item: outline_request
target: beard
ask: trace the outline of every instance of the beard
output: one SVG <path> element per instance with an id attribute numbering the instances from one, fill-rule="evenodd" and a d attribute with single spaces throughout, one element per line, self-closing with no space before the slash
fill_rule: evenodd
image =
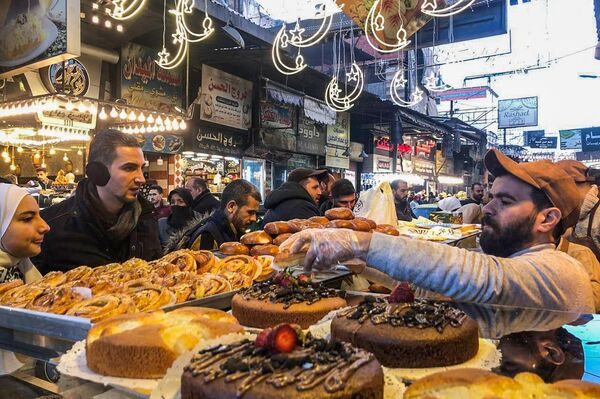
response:
<path id="1" fill-rule="evenodd" d="M 244 220 L 239 216 L 239 212 L 236 211 L 232 218 L 231 223 L 235 228 L 237 232 L 238 235 L 242 235 L 245 231 L 248 226 L 248 223 L 244 222 Z"/>
<path id="2" fill-rule="evenodd" d="M 484 215 L 482 222 L 482 232 L 480 238 L 480 245 L 483 251 L 487 254 L 502 257 L 507 257 L 528 246 L 533 240 L 533 233 L 532 229 L 537 213 L 533 213 L 518 220 L 512 221 L 506 226 L 502 227 L 488 215 Z M 490 232 L 489 228 L 493 229 Z"/>

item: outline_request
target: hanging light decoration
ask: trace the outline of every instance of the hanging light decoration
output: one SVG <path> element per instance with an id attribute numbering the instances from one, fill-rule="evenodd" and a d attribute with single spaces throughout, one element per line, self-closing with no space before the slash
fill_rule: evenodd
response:
<path id="1" fill-rule="evenodd" d="M 379 37 L 385 30 L 385 19 L 381 13 L 381 0 L 376 0 L 370 9 L 365 22 L 365 34 L 368 44 L 377 51 L 383 53 L 392 53 L 401 50 L 410 44 L 410 40 L 407 39 L 408 35 L 401 21 L 401 23 L 396 35 L 397 43 L 389 43 Z"/>
<path id="2" fill-rule="evenodd" d="M 364 80 L 363 72 L 354 61 L 352 64 L 350 73 L 346 77 L 347 82 L 353 81 L 356 82 L 352 91 L 344 96 L 340 96 L 341 92 L 337 76 L 334 76 L 326 88 L 325 99 L 328 106 L 336 112 L 342 112 L 351 109 L 363 90 Z"/>
<path id="3" fill-rule="evenodd" d="M 5 158 L 9 158 L 10 156 L 10 155 L 8 151 L 8 145 L 1 154 L 1 157 L 5 159 Z"/>
<path id="4" fill-rule="evenodd" d="M 400 89 L 404 90 L 407 81 L 404 77 L 404 71 L 405 70 L 401 69 L 397 71 L 392 79 L 390 86 L 390 95 L 393 102 L 398 105 L 404 107 L 410 107 L 415 105 L 421 102 L 423 98 L 423 91 L 416 87 L 411 96 L 410 102 L 403 100 L 402 96 L 399 92 Z"/>
<path id="5" fill-rule="evenodd" d="M 458 0 L 444 8 L 438 9 L 438 0 L 425 0 L 421 6 L 421 10 L 423 13 L 432 17 L 448 17 L 459 13 L 465 10 L 473 4 L 476 0 Z"/>
<path id="6" fill-rule="evenodd" d="M 133 110 L 129 113 L 128 117 L 129 121 L 135 121 L 137 117 L 137 116 Z"/>
<path id="7" fill-rule="evenodd" d="M 65 151 L 63 158 L 62 158 L 64 162 L 70 161 L 69 160 L 67 153 Z"/>
<path id="8" fill-rule="evenodd" d="M 51 147 L 50 151 L 49 149 L 49 154 L 51 155 L 55 155 L 56 153 L 56 149 L 55 151 L 54 147 Z"/>
<path id="9" fill-rule="evenodd" d="M 116 108 L 112 107 L 112 108 L 109 114 L 111 118 L 115 119 L 115 118 L 119 117 L 119 113 L 117 112 Z"/>
<path id="10" fill-rule="evenodd" d="M 17 147 L 17 152 L 19 153 L 23 153 L 24 149 L 20 146 Z"/>
<path id="11" fill-rule="evenodd" d="M 80 149 L 78 149 L 77 154 L 78 156 L 82 156 L 83 155 L 83 151 Z"/>
<path id="12" fill-rule="evenodd" d="M 114 8 L 108 12 L 111 17 L 118 20 L 126 20 L 131 18 L 138 14 L 145 6 L 146 0 L 112 0 L 113 5 L 114 3 Z"/>
<path id="13" fill-rule="evenodd" d="M 426 88 L 431 92 L 443 92 L 452 89 L 452 87 L 443 82 L 440 84 L 438 82 L 442 80 L 439 77 L 432 73 L 432 74 L 425 78 L 426 83 L 425 84 L 425 88 Z"/>
<path id="14" fill-rule="evenodd" d="M 99 112 L 98 117 L 102 120 L 106 120 L 108 116 L 106 112 L 104 107 L 102 107 L 100 113 Z M 111 112 L 112 114 L 112 111 Z"/>

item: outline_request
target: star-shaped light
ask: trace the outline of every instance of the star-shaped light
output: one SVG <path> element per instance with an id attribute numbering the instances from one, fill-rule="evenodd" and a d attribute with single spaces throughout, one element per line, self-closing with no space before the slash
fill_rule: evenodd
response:
<path id="1" fill-rule="evenodd" d="M 290 31 L 291 36 L 292 34 L 291 42 L 294 43 L 301 42 L 302 40 L 302 35 L 305 31 L 305 29 L 300 27 L 299 20 L 295 25 L 294 29 Z"/>
<path id="2" fill-rule="evenodd" d="M 159 59 L 158 64 L 160 65 L 164 65 L 168 63 L 168 59 L 170 55 L 170 54 L 164 46 L 161 51 L 158 54 Z"/>
<path id="3" fill-rule="evenodd" d="M 432 74 L 425 78 L 426 83 L 425 86 L 429 88 L 430 87 L 435 87 L 437 82 L 436 83 L 437 79 L 436 76 L 433 74 Z"/>
<path id="4" fill-rule="evenodd" d="M 341 89 L 339 89 L 337 81 L 333 82 L 330 88 L 330 92 L 331 98 L 335 99 L 339 98 L 340 92 L 341 94 Z"/>
<path id="5" fill-rule="evenodd" d="M 404 87 L 406 86 L 407 80 L 403 77 L 405 76 L 400 76 L 399 78 L 394 81 L 394 84 L 395 88 Z"/>
<path id="6" fill-rule="evenodd" d="M 359 74 L 358 70 L 353 67 L 347 75 L 347 82 L 356 81 L 358 80 Z"/>
<path id="7" fill-rule="evenodd" d="M 378 31 L 383 31 L 385 26 L 384 27 L 385 20 L 382 14 L 380 13 L 378 13 L 374 20 L 375 30 Z"/>
<path id="8" fill-rule="evenodd" d="M 421 102 L 423 98 L 423 91 L 422 91 L 417 87 L 413 93 L 411 97 L 412 97 L 413 102 Z"/>
<path id="9" fill-rule="evenodd" d="M 181 31 L 179 30 L 172 34 L 173 40 L 173 44 L 183 43 L 183 39 L 184 41 L 186 39 L 186 35 Z"/>

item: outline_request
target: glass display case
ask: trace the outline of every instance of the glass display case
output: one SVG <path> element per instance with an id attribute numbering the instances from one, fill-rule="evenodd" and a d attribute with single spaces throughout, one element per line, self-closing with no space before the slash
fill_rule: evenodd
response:
<path id="1" fill-rule="evenodd" d="M 264 202 L 265 196 L 265 190 L 266 168 L 266 161 L 261 159 L 251 158 L 243 158 L 242 167 L 243 168 L 242 177 L 246 180 L 250 182 L 257 187 L 260 193 Z"/>

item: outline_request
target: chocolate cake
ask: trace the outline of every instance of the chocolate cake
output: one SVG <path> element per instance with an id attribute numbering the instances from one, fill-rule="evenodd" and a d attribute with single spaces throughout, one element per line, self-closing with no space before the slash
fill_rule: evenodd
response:
<path id="1" fill-rule="evenodd" d="M 347 306 L 343 291 L 327 288 L 320 284 L 311 282 L 307 275 L 301 275 L 295 278 L 290 272 L 280 272 L 271 279 L 244 289 L 234 296 L 232 300 L 232 313 L 242 325 L 259 328 L 264 328 L 276 325 L 280 323 L 293 323 L 298 324 L 304 329 L 317 322 L 331 311 Z"/>
<path id="2" fill-rule="evenodd" d="M 463 363 L 476 355 L 479 344 L 477 323 L 464 313 L 447 303 L 423 300 L 417 300 L 411 303 L 390 303 L 387 299 L 377 298 L 370 296 L 357 306 L 342 312 L 332 320 L 331 329 L 332 339 L 342 340 L 373 353 L 382 366 L 394 368 L 414 368 L 439 367 Z"/>
<path id="3" fill-rule="evenodd" d="M 383 398 L 384 378 L 382 368 L 372 354 L 342 342 L 330 342 L 310 337 L 299 338 L 290 325 L 286 324 L 266 330 L 258 336 L 255 342 L 244 340 L 225 346 L 221 345 L 203 350 L 194 355 L 190 363 L 185 367 L 181 382 L 181 398 L 185 399 L 220 398 L 218 399 L 257 398 L 267 399 L 276 398 L 378 399 Z"/>

